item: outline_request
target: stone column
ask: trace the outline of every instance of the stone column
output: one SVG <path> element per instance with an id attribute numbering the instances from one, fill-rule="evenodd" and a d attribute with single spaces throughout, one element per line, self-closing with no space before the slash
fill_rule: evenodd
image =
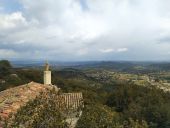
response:
<path id="1" fill-rule="evenodd" d="M 44 71 L 44 84 L 47 85 L 51 85 L 51 71 Z"/>

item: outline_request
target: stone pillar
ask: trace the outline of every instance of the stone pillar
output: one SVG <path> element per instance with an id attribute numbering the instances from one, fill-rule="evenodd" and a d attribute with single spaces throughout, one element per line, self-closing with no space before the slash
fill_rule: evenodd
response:
<path id="1" fill-rule="evenodd" d="M 51 85 L 51 71 L 44 71 L 44 84 L 47 85 Z"/>

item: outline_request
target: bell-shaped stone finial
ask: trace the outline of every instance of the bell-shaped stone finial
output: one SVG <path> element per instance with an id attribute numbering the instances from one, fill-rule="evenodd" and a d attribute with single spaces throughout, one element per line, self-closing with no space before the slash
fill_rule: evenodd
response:
<path id="1" fill-rule="evenodd" d="M 49 66 L 48 61 L 46 61 L 45 66 L 45 71 L 49 71 Z"/>

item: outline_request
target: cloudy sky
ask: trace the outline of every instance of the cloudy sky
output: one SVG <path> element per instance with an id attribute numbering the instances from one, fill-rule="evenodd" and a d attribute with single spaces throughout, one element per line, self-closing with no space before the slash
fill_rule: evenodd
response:
<path id="1" fill-rule="evenodd" d="M 31 59 L 44 60 L 46 59 L 68 61 L 85 60 L 170 60 L 170 0 L 0 0 L 0 59 Z"/>

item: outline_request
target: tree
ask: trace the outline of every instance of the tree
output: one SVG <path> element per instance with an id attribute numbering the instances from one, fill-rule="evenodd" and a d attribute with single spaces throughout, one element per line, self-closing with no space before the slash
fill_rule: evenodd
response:
<path id="1" fill-rule="evenodd" d="M 11 69 L 12 67 L 9 61 L 7 60 L 1 60 L 0 63 L 0 78 L 4 78 L 2 77 L 9 75 L 11 73 Z"/>
<path id="2" fill-rule="evenodd" d="M 97 104 L 92 104 L 94 105 L 86 105 L 83 111 L 82 117 L 79 120 L 77 126 L 77 128 L 114 128 L 116 125 L 116 123 L 118 119 L 118 115 L 114 112 L 113 113 L 109 107 Z"/>

